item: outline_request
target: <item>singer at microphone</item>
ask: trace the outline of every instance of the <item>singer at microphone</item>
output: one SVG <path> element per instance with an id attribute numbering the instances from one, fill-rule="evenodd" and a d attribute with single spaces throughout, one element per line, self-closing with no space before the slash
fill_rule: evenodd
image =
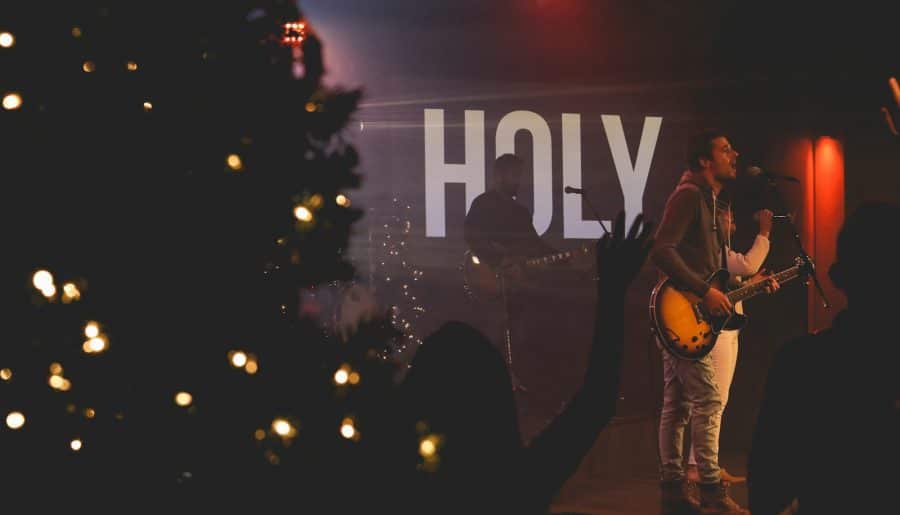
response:
<path id="1" fill-rule="evenodd" d="M 797 178 L 781 174 L 778 174 L 766 171 L 757 166 L 750 166 L 746 168 L 747 174 L 754 177 L 762 177 L 767 179 L 770 181 L 774 181 L 778 180 L 797 183 L 801 182 Z"/>

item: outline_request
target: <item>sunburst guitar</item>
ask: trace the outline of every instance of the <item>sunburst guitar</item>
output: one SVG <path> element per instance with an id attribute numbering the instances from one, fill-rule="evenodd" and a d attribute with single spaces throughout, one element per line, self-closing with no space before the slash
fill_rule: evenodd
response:
<path id="1" fill-rule="evenodd" d="M 705 309 L 700 298 L 696 295 L 679 287 L 667 277 L 657 284 L 652 293 L 649 307 L 651 322 L 660 342 L 667 351 L 679 358 L 694 360 L 700 359 L 709 353 L 715 344 L 717 336 L 722 330 L 739 329 L 743 328 L 747 322 L 746 316 L 733 312 L 720 316 L 714 316 Z M 805 277 L 814 272 L 813 263 L 809 260 L 798 257 L 795 261 L 795 265 L 772 276 L 781 284 L 799 277 Z M 726 294 L 732 304 L 755 296 L 765 291 L 766 281 L 759 281 L 734 289 Z M 725 292 L 729 274 L 726 270 L 720 270 L 707 278 L 707 283 L 721 291 Z"/>

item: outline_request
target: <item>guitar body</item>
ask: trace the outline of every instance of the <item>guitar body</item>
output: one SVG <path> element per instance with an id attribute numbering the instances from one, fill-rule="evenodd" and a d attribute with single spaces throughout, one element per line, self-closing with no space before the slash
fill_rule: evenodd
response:
<path id="1" fill-rule="evenodd" d="M 497 300 L 501 298 L 503 293 L 500 274 L 487 264 L 482 262 L 469 251 L 464 254 L 463 262 L 458 266 L 463 275 L 464 285 L 465 290 L 468 296 L 480 300 Z"/>
<path id="2" fill-rule="evenodd" d="M 727 329 L 742 329 L 746 324 L 747 320 L 745 316 L 735 313 L 719 317 L 710 315 L 702 305 L 702 299 L 690 292 L 679 288 L 667 277 L 655 287 L 651 296 L 650 305 L 651 322 L 660 342 L 666 350 L 678 358 L 696 360 L 702 358 L 711 351 L 720 332 Z M 720 270 L 710 276 L 707 283 L 723 292 L 729 276 L 726 270 Z"/>

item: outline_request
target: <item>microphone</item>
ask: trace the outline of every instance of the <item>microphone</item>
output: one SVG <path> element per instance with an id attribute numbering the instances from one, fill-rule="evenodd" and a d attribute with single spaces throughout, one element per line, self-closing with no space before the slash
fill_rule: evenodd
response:
<path id="1" fill-rule="evenodd" d="M 565 186 L 564 191 L 564 193 L 569 194 L 583 194 L 583 189 L 579 188 L 575 188 L 570 186 Z"/>
<path id="2" fill-rule="evenodd" d="M 800 181 L 796 178 L 782 174 L 778 174 L 766 171 L 757 166 L 750 166 L 745 169 L 749 176 L 762 177 L 772 181 L 779 180 L 790 182 L 799 183 Z"/>
<path id="3" fill-rule="evenodd" d="M 785 214 L 774 214 L 772 218 L 775 221 L 786 221 L 793 222 L 795 217 L 794 213 L 789 213 Z M 760 217 L 759 212 L 755 212 L 752 217 L 755 222 L 759 222 Z"/>
<path id="4" fill-rule="evenodd" d="M 599 214 L 591 203 L 588 197 L 584 196 L 583 198 L 585 202 L 591 210 L 594 215 L 596 220 L 600 225 L 601 228 L 608 236 L 609 232 L 601 221 Z M 568 185 L 564 187 L 564 193 L 569 194 L 583 194 L 585 191 L 581 188 L 575 188 Z"/>

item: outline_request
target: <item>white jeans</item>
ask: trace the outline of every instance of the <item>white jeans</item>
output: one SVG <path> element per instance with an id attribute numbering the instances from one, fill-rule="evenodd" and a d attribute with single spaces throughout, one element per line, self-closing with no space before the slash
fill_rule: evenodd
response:
<path id="1" fill-rule="evenodd" d="M 727 406 L 730 387 L 735 373 L 738 351 L 738 340 L 739 330 L 727 330 L 720 333 L 713 348 L 709 354 L 711 358 L 715 377 L 715 381 L 718 388 L 723 412 Z M 693 443 L 689 455 L 689 464 L 696 465 Z M 721 424 L 716 427 L 715 441 L 718 443 Z"/>

